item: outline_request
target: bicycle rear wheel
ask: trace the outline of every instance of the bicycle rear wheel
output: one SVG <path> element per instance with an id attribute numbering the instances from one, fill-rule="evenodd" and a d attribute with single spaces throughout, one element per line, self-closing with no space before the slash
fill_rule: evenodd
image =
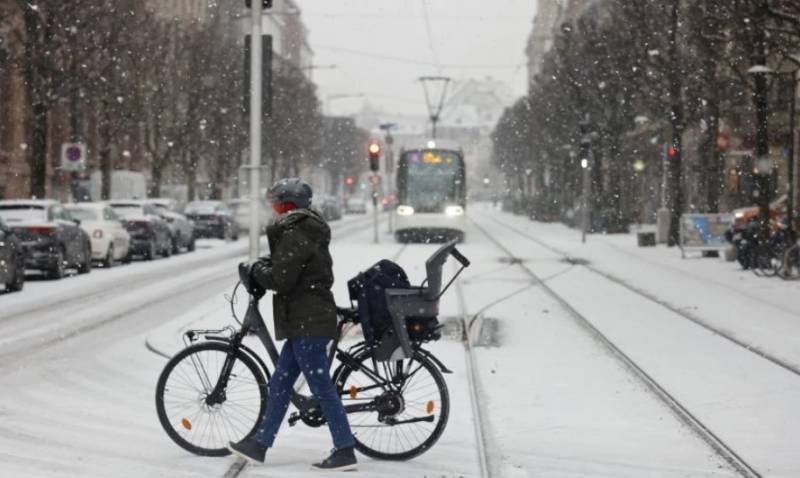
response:
<path id="1" fill-rule="evenodd" d="M 391 362 L 375 362 L 369 352 L 356 357 L 357 369 L 346 363 L 339 367 L 334 375 L 335 384 L 345 406 L 359 404 L 375 404 L 373 411 L 351 412 L 348 416 L 356 443 L 356 447 L 361 453 L 374 458 L 388 460 L 407 460 L 422 454 L 435 444 L 445 429 L 449 416 L 449 394 L 446 383 L 438 367 L 421 353 L 416 352 L 411 359 Z"/>
<path id="2" fill-rule="evenodd" d="M 229 441 L 238 442 L 254 433 L 267 399 L 267 384 L 260 368 L 253 359 L 240 350 L 234 349 L 227 343 L 209 341 L 190 346 L 177 354 L 167 363 L 158 380 L 156 388 L 156 408 L 161 425 L 174 442 L 189 452 L 203 456 L 226 456 L 230 453 L 227 447 Z M 217 401 L 210 397 L 221 376 L 226 359 L 230 356 L 235 360 L 227 378 L 227 384 Z"/>

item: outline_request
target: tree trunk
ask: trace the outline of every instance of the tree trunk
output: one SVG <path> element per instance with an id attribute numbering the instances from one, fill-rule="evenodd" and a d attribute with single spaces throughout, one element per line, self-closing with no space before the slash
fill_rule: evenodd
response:
<path id="1" fill-rule="evenodd" d="M 212 180 L 212 185 L 210 199 L 221 200 L 223 195 L 223 187 L 226 175 L 226 165 L 224 156 L 219 156 L 214 165 L 214 170 Z"/>
<path id="2" fill-rule="evenodd" d="M 190 149 L 186 154 L 188 155 L 188 164 L 185 169 L 188 201 L 192 201 L 196 199 L 196 164 L 195 155 L 194 151 Z"/>
<path id="3" fill-rule="evenodd" d="M 674 246 L 679 244 L 680 219 L 684 208 L 682 168 L 682 136 L 684 128 L 684 118 L 682 93 L 683 87 L 682 81 L 683 75 L 678 47 L 678 35 L 680 0 L 672 0 L 670 16 L 669 45 L 669 63 L 671 67 L 668 72 L 670 103 L 670 120 L 672 132 L 672 146 L 674 150 L 674 156 L 668 159 L 668 206 L 671 214 L 668 241 L 668 246 Z"/>
<path id="4" fill-rule="evenodd" d="M 30 164 L 30 193 L 32 197 L 41 198 L 46 198 L 46 191 L 48 144 L 48 106 L 43 102 L 36 101 L 32 106 L 33 124 Z"/>
<path id="5" fill-rule="evenodd" d="M 717 149 L 717 142 L 719 135 L 720 124 L 719 121 L 719 109 L 716 97 L 708 99 L 708 111 L 705 119 L 707 126 L 705 138 L 701 141 L 699 154 L 702 161 L 702 169 L 704 177 L 701 183 L 706 191 L 706 212 L 719 212 L 720 198 L 722 186 L 722 178 L 724 174 L 722 158 Z"/>
<path id="6" fill-rule="evenodd" d="M 100 168 L 102 177 L 101 180 L 101 200 L 107 200 L 111 199 L 111 185 L 113 169 L 111 154 L 110 119 L 108 113 L 108 102 L 105 98 L 101 100 L 100 109 L 98 131 Z"/>
<path id="7" fill-rule="evenodd" d="M 151 182 L 150 189 L 149 193 L 150 197 L 160 197 L 163 180 L 163 161 L 158 160 L 153 163 L 151 170 Z"/>
<path id="8" fill-rule="evenodd" d="M 770 233 L 769 226 L 770 181 L 769 154 L 768 123 L 768 86 L 766 73 L 754 74 L 755 87 L 753 97 L 756 113 L 756 167 L 758 171 L 755 178 L 756 190 L 756 200 L 760 210 L 760 240 L 763 242 L 767 241 Z M 756 18 L 754 28 L 752 65 L 766 66 L 767 61 L 766 34 L 764 27 L 769 9 L 768 0 L 760 0 L 755 13 Z"/>

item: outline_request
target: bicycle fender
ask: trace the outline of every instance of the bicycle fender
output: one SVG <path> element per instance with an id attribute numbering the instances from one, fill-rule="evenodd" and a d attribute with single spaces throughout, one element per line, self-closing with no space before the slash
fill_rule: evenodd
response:
<path id="1" fill-rule="evenodd" d="M 243 344 L 240 344 L 239 348 L 259 365 L 265 374 L 267 382 L 269 382 L 271 375 L 265 363 L 255 351 Z M 230 339 L 224 337 L 212 336 L 206 336 L 206 340 L 226 343 L 230 344 Z"/>
<path id="2" fill-rule="evenodd" d="M 442 373 L 447 374 L 453 374 L 454 372 L 446 367 L 441 360 L 428 351 L 421 348 L 416 351 L 426 358 L 430 360 L 437 366 L 438 366 Z"/>

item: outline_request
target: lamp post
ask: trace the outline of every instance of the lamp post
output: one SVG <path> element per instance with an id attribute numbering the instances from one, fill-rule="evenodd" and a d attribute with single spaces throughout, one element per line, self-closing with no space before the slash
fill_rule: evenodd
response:
<path id="1" fill-rule="evenodd" d="M 755 181 L 756 187 L 755 194 L 760 213 L 759 218 L 759 242 L 764 245 L 769 237 L 769 222 L 770 182 L 771 167 L 769 157 L 768 118 L 768 91 L 767 76 L 774 71 L 764 65 L 759 64 L 751 67 L 747 72 L 753 77 L 755 86 L 754 91 L 754 100 L 756 111 L 756 162 Z"/>
<path id="2" fill-rule="evenodd" d="M 763 156 L 760 152 L 766 146 L 761 144 L 762 141 L 767 142 L 766 112 L 767 102 L 766 96 L 769 86 L 766 81 L 768 76 L 791 76 L 791 85 L 789 139 L 787 166 L 788 189 L 787 194 L 787 221 L 792 240 L 796 239 L 796 232 L 794 226 L 795 189 L 796 185 L 795 170 L 795 143 L 797 88 L 800 78 L 798 78 L 799 68 L 784 72 L 776 71 L 762 65 L 755 65 L 748 70 L 749 74 L 753 75 L 756 80 L 757 138 L 757 186 L 760 214 L 762 240 L 767 240 L 769 233 L 769 195 L 771 194 L 770 175 L 772 169 L 768 156 Z M 761 83 L 764 89 L 763 93 L 759 94 Z"/>
<path id="3" fill-rule="evenodd" d="M 262 124 L 262 44 L 260 40 L 262 36 L 262 1 L 257 1 L 252 4 L 251 14 L 251 36 L 252 40 L 250 52 L 251 56 L 250 81 L 250 197 L 251 201 L 250 214 L 249 247 L 249 257 L 251 261 L 257 259 L 259 254 L 259 191 L 260 179 Z"/>
<path id="4" fill-rule="evenodd" d="M 579 128 L 581 136 L 580 141 L 580 162 L 582 170 L 582 220 L 581 224 L 582 232 L 582 243 L 586 243 L 586 236 L 589 228 L 590 214 L 590 202 L 589 198 L 591 194 L 591 166 L 590 162 L 592 137 L 589 131 L 590 123 L 588 112 L 579 123 Z"/>

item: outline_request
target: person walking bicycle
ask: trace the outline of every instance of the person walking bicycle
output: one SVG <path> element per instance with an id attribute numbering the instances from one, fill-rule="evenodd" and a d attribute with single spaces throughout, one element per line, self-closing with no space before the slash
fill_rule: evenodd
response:
<path id="1" fill-rule="evenodd" d="M 266 228 L 271 256 L 250 264 L 250 277 L 264 289 L 274 291 L 273 308 L 276 339 L 286 339 L 270 382 L 266 409 L 260 419 L 256 434 L 237 443 L 231 442 L 228 447 L 231 452 L 252 462 L 263 463 L 268 449 L 272 447 L 289 405 L 295 382 L 302 372 L 319 405 L 331 433 L 334 447 L 329 457 L 313 466 L 325 470 L 355 470 L 358 464 L 353 450 L 355 443 L 343 405 L 330 376 L 326 346 L 337 334 L 337 312 L 331 288 L 333 283 L 332 261 L 329 251 L 331 235 L 329 226 L 318 212 L 311 208 L 312 188 L 300 179 L 292 178 L 279 180 L 268 192 L 276 216 L 274 223 Z"/>

